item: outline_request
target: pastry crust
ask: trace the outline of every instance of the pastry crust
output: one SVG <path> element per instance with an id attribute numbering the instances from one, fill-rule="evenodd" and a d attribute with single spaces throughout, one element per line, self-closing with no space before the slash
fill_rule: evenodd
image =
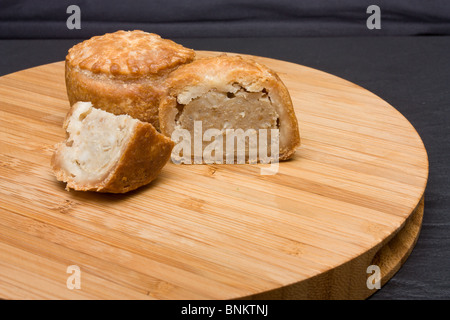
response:
<path id="1" fill-rule="evenodd" d="M 158 112 L 158 103 L 164 91 L 162 83 L 169 73 L 181 65 L 191 62 L 195 56 L 194 50 L 186 48 L 170 40 L 163 39 L 158 35 L 137 30 L 133 31 L 121 31 L 93 37 L 72 47 L 66 56 L 65 77 L 68 97 L 71 105 L 79 101 L 90 101 L 97 107 L 117 115 L 127 114 L 139 120 L 151 123 L 155 128 L 159 129 Z"/>
<path id="2" fill-rule="evenodd" d="M 169 139 L 155 130 L 152 125 L 132 118 L 126 115 L 117 116 L 95 108 L 90 103 L 80 102 L 74 105 L 69 112 L 64 123 L 64 127 L 67 132 L 67 140 L 56 145 L 51 161 L 52 168 L 57 180 L 67 183 L 66 188 L 81 191 L 91 191 L 115 193 L 125 193 L 147 184 L 155 179 L 169 159 L 174 143 Z M 108 128 L 113 130 L 110 136 L 121 129 L 124 133 L 123 140 L 114 141 L 105 141 L 106 144 L 119 145 L 118 154 L 103 162 L 97 167 L 91 164 L 96 161 L 95 157 L 100 157 L 97 146 L 108 133 L 103 126 L 108 121 Z M 84 131 L 88 134 L 84 137 L 89 137 L 90 141 L 73 141 L 81 138 L 79 134 Z M 84 160 L 91 170 L 87 170 L 81 166 Z M 118 117 L 127 117 L 120 121 L 116 121 Z M 82 116 L 86 117 L 89 122 L 83 119 Z M 106 169 L 102 168 L 106 162 Z M 77 145 L 78 149 L 73 149 Z"/>
<path id="3" fill-rule="evenodd" d="M 289 93 L 283 82 L 275 72 L 265 66 L 250 59 L 237 56 L 224 55 L 214 57 L 199 59 L 189 64 L 182 66 L 170 74 L 165 83 L 167 90 L 166 96 L 161 100 L 159 109 L 160 127 L 162 133 L 170 137 L 175 129 L 180 127 L 180 116 L 184 107 L 203 96 L 208 101 L 212 101 L 212 93 L 221 93 L 234 96 L 240 93 L 243 98 L 249 100 L 252 93 L 260 93 L 260 97 L 266 95 L 273 108 L 272 112 L 278 116 L 276 120 L 279 131 L 279 160 L 287 160 L 294 154 L 296 149 L 300 144 L 300 138 L 297 120 Z M 255 131 L 262 127 L 260 123 L 255 123 Z M 225 113 L 219 107 L 217 112 Z M 209 119 L 201 119 L 207 123 Z M 268 128 L 273 126 L 263 124 Z M 261 118 L 267 115 L 261 114 Z M 222 121 L 230 120 L 227 118 Z M 240 111 L 236 110 L 235 114 Z"/>

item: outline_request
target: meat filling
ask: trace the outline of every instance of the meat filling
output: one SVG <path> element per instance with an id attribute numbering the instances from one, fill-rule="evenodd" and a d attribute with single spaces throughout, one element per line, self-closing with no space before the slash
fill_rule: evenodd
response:
<path id="1" fill-rule="evenodd" d="M 278 125 L 278 115 L 267 93 L 265 92 L 249 92 L 243 89 L 239 89 L 236 93 L 226 93 L 214 91 L 210 91 L 200 97 L 193 100 L 186 105 L 178 105 L 179 111 L 176 120 L 176 125 L 193 132 L 194 121 L 202 121 L 203 132 L 209 129 L 217 129 L 221 130 L 232 129 L 243 129 L 244 131 L 248 129 L 275 129 Z"/>
<path id="2" fill-rule="evenodd" d="M 222 137 L 222 144 L 223 156 L 217 155 L 214 150 L 210 155 L 219 163 L 224 162 L 228 163 L 232 159 L 237 159 L 237 163 L 244 163 L 237 158 L 241 152 L 247 162 L 253 162 L 257 159 L 251 156 L 258 152 L 257 145 L 262 142 L 266 144 L 268 150 L 266 154 L 270 154 L 271 136 L 271 129 L 279 129 L 279 116 L 267 92 L 264 90 L 260 92 L 250 92 L 242 88 L 232 92 L 226 93 L 212 90 L 190 101 L 186 104 L 177 104 L 178 112 L 175 119 L 175 128 L 188 130 L 194 137 L 198 128 L 198 123 L 201 122 L 201 134 L 203 138 L 205 133 L 208 129 L 215 129 Z M 227 145 L 227 140 L 230 133 L 229 129 L 236 133 L 239 129 L 245 132 L 244 136 L 245 141 L 240 144 L 237 139 L 232 146 Z M 266 140 L 262 137 L 258 136 L 261 129 L 266 129 Z M 191 144 L 191 155 L 199 154 L 195 149 L 195 145 Z M 208 143 L 203 143 L 202 147 L 203 151 L 207 148 Z M 219 138 L 216 136 L 209 141 L 215 141 Z M 237 136 L 232 136 L 231 140 L 235 138 Z"/>
<path id="3" fill-rule="evenodd" d="M 90 103 L 83 103 L 79 102 L 70 118 L 67 124 L 68 139 L 63 147 L 65 150 L 60 153 L 63 157 L 61 165 L 63 169 L 70 173 L 74 181 L 81 183 L 92 183 L 103 180 L 111 169 L 118 161 L 131 135 L 137 121 L 126 115 L 117 116 L 98 109 L 93 108 Z"/>

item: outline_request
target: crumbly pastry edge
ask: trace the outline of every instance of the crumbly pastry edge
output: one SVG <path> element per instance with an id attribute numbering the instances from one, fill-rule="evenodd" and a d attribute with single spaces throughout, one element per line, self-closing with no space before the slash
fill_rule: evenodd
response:
<path id="1" fill-rule="evenodd" d="M 289 123 L 287 125 L 289 129 L 290 135 L 289 143 L 279 150 L 279 160 L 289 160 L 294 154 L 301 142 L 297 120 L 291 98 L 288 90 L 276 72 L 261 64 L 251 59 L 235 55 L 231 56 L 224 54 L 218 56 L 198 59 L 191 63 L 181 66 L 176 70 L 170 74 L 166 81 L 165 86 L 167 91 L 165 96 L 162 99 L 159 106 L 159 115 L 160 129 L 163 134 L 170 136 L 173 129 L 173 125 L 172 120 L 178 111 L 176 107 L 178 96 L 187 93 L 191 90 L 193 93 L 191 98 L 197 97 L 213 89 L 221 90 L 225 90 L 234 84 L 237 84 L 247 90 L 253 92 L 257 92 L 266 89 L 273 102 L 282 105 Z M 218 78 L 212 77 L 206 81 L 202 74 L 214 73 L 215 69 L 218 74 Z M 188 102 L 189 98 L 183 102 Z"/>
<path id="2" fill-rule="evenodd" d="M 66 182 L 66 190 L 89 191 L 93 191 L 107 193 L 125 193 L 131 191 L 148 184 L 157 178 L 163 168 L 170 158 L 174 142 L 160 133 L 149 123 L 137 122 L 134 129 L 133 134 L 121 156 L 106 178 L 95 183 L 85 184 L 80 184 L 74 181 L 68 172 L 61 168 L 60 147 L 65 141 L 59 143 L 54 146 L 54 152 L 51 159 L 51 164 L 53 172 L 58 181 Z M 66 128 L 70 117 L 71 112 L 70 110 L 64 122 L 63 128 Z"/>

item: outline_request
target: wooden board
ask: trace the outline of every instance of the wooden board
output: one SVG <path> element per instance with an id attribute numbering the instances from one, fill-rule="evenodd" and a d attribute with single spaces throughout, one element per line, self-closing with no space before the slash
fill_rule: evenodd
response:
<path id="1" fill-rule="evenodd" d="M 301 132 L 302 144 L 292 161 L 281 163 L 276 175 L 261 175 L 259 165 L 167 165 L 158 179 L 148 186 L 124 195 L 102 194 L 68 191 L 52 175 L 49 164 L 53 145 L 65 138 L 61 125 L 68 108 L 64 79 L 64 62 L 59 62 L 14 73 L 0 78 L 0 297 L 8 299 L 261 299 L 363 299 L 375 292 L 367 287 L 368 265 L 380 266 L 382 285 L 395 273 L 408 256 L 418 238 L 423 212 L 423 197 L 428 175 L 427 153 L 419 136 L 407 120 L 385 101 L 357 85 L 323 72 L 295 64 L 259 57 L 253 57 L 277 71 L 291 93 Z M 67 272 L 70 265 L 79 266 L 81 289 L 68 289 L 67 282 L 72 273 Z M 200 57 L 218 53 L 199 52 Z"/>

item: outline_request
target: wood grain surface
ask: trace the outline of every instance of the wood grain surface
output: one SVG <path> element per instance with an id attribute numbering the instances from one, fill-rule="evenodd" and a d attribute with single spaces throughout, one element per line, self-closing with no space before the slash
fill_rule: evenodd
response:
<path id="1" fill-rule="evenodd" d="M 398 111 L 380 98 L 357 85 L 323 72 L 291 63 L 260 57 L 253 57 L 278 72 L 291 94 L 299 122 L 302 144 L 291 161 L 281 163 L 276 175 L 260 175 L 260 165 L 166 165 L 158 179 L 148 186 L 124 195 L 66 191 L 63 184 L 55 180 L 49 165 L 54 144 L 64 139 L 62 121 L 69 107 L 65 90 L 63 61 L 14 73 L 0 78 L 0 298 L 13 299 L 364 299 L 375 291 L 367 287 L 367 267 L 374 264 L 380 267 L 382 285 L 398 270 L 411 251 L 418 237 L 423 213 L 423 197 L 428 175 L 428 159 L 423 143 L 413 127 Z M 67 267 L 77 265 L 81 273 L 81 289 L 67 289 Z M 198 52 L 199 56 L 214 55 L 218 52 Z"/>

